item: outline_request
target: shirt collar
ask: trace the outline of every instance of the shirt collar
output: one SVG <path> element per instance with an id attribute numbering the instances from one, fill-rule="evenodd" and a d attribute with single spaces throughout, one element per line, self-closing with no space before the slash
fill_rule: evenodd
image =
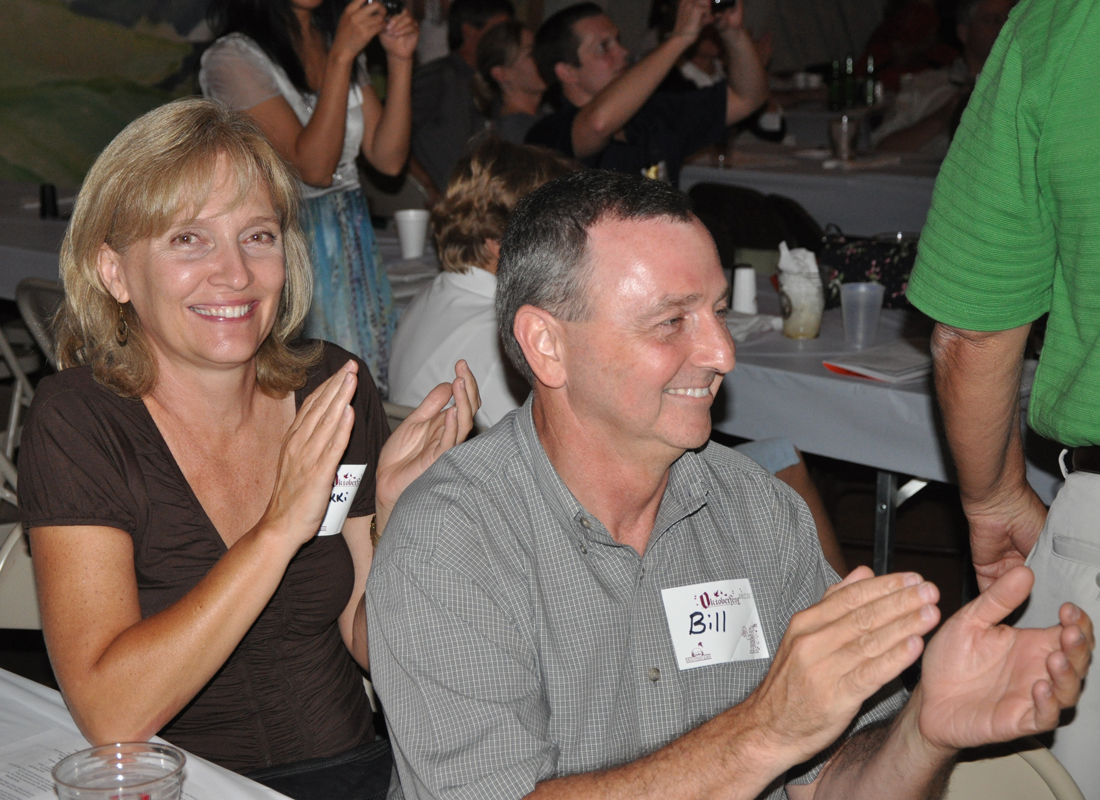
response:
<path id="1" fill-rule="evenodd" d="M 614 544 L 603 525 L 576 499 L 553 467 L 540 441 L 534 424 L 532 412 L 534 393 L 532 393 L 514 417 L 514 423 L 521 450 L 530 465 L 541 495 L 559 524 L 577 538 Z M 689 451 L 673 463 L 647 548 L 647 552 L 660 537 L 680 521 L 695 513 L 705 505 L 711 484 L 711 477 L 700 451 Z"/>
<path id="2" fill-rule="evenodd" d="M 491 299 L 495 297 L 497 281 L 495 275 L 482 268 L 470 265 L 465 272 L 444 272 L 445 279 L 457 288 Z"/>

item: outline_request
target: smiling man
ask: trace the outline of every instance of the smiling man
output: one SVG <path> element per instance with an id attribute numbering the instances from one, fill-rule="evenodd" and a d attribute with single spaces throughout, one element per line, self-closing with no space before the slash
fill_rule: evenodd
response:
<path id="1" fill-rule="evenodd" d="M 714 244 L 679 192 L 659 182 L 592 170 L 551 181 L 518 204 L 501 244 L 496 307 L 508 356 L 533 385 L 532 398 L 485 434 L 444 456 L 402 496 L 375 557 L 367 590 L 372 675 L 388 717 L 400 784 L 391 786 L 391 798 L 695 798 L 924 798 L 943 782 L 958 749 L 1050 728 L 1078 695 L 1093 637 L 1088 617 L 1067 603 L 1056 627 L 1021 631 L 996 624 L 1027 596 L 1031 573 L 1021 566 L 946 623 L 924 652 L 924 680 L 909 698 L 894 679 L 923 652 L 923 639 L 939 621 L 937 588 L 910 573 L 875 578 L 861 567 L 840 583 L 823 558 L 808 510 L 795 493 L 745 457 L 708 440 L 713 396 L 735 360 L 724 318 L 728 292 Z"/>

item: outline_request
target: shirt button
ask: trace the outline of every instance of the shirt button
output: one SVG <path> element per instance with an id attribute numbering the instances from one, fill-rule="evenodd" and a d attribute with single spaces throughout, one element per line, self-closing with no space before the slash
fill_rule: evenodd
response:
<path id="1" fill-rule="evenodd" d="M 582 544 L 580 548 L 582 554 L 586 555 L 587 551 L 586 546 Z"/>
<path id="2" fill-rule="evenodd" d="M 582 517 L 580 521 L 582 526 L 587 529 L 591 529 L 591 522 L 586 518 Z"/>
<path id="3" fill-rule="evenodd" d="M 659 668 L 654 667 L 649 670 L 648 675 L 649 679 L 653 682 L 659 681 L 660 676 L 660 672 Z"/>
<path id="4" fill-rule="evenodd" d="M 1095 580 L 1096 584 L 1100 587 L 1100 573 L 1097 573 Z"/>

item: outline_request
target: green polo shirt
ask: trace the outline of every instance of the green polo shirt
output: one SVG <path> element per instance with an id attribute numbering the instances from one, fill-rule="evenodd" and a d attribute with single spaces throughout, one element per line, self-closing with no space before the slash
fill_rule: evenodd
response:
<path id="1" fill-rule="evenodd" d="M 1024 0 L 1014 10 L 988 60 L 938 178 L 928 222 L 922 234 L 918 260 L 906 293 L 913 304 L 937 320 L 965 330 L 988 331 L 1012 329 L 1050 312 L 1045 344 L 1030 403 L 1030 423 L 1037 431 L 1070 446 L 1100 443 L 1100 176 L 1100 0 Z"/>

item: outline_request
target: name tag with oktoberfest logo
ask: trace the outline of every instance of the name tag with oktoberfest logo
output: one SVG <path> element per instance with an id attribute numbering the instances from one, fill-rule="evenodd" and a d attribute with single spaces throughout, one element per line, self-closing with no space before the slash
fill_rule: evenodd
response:
<path id="1" fill-rule="evenodd" d="M 319 536 L 327 536 L 341 533 L 343 525 L 346 520 L 367 466 L 363 464 L 341 464 L 335 477 L 327 511 L 317 534 Z"/>
<path id="2" fill-rule="evenodd" d="M 661 593 L 677 663 L 680 670 L 736 661 L 768 658 L 769 654 L 750 583 L 747 579 L 734 579 L 663 589 Z"/>

